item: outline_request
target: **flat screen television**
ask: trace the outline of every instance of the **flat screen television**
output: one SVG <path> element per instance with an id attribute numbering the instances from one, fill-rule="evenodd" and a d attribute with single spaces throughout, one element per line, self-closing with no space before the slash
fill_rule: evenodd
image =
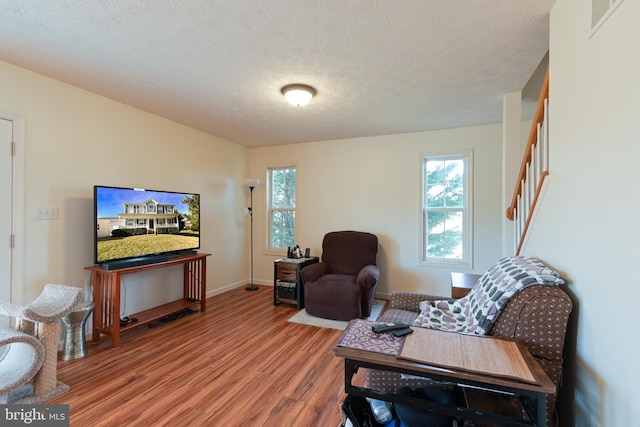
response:
<path id="1" fill-rule="evenodd" d="M 114 269 L 165 261 L 171 256 L 194 252 L 200 248 L 200 195 L 195 193 L 184 193 L 133 188 L 103 186 L 95 185 L 94 190 L 94 211 L 96 226 L 94 239 L 95 263 L 106 269 Z"/>

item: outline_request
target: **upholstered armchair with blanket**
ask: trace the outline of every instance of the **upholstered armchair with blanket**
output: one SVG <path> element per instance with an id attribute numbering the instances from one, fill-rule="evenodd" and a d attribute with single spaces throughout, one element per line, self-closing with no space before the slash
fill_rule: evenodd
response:
<path id="1" fill-rule="evenodd" d="M 564 283 L 557 273 L 545 266 L 536 258 L 515 257 L 503 258 L 483 274 L 466 297 L 456 300 L 446 297 L 398 291 L 392 293 L 389 307 L 377 321 L 384 322 L 405 322 L 414 326 L 435 328 L 455 332 L 479 335 L 486 335 L 518 341 L 526 347 L 556 386 L 560 386 L 563 367 L 563 353 L 568 322 L 573 306 L 571 299 L 559 286 Z M 413 388 L 433 386 L 434 382 L 424 379 L 407 379 L 398 374 L 369 369 L 366 374 L 368 387 L 385 391 L 392 392 L 406 386 Z M 557 392 L 547 396 L 547 422 L 549 426 L 555 425 L 555 410 Z"/>
<path id="2" fill-rule="evenodd" d="M 323 240 L 321 262 L 307 266 L 301 270 L 301 274 L 304 288 L 305 308 L 308 314 L 324 318 L 338 320 L 347 320 L 366 317 L 370 315 L 374 300 L 376 287 L 380 273 L 376 263 L 378 240 L 376 236 L 370 233 L 354 231 L 339 231 L 326 234 Z"/>

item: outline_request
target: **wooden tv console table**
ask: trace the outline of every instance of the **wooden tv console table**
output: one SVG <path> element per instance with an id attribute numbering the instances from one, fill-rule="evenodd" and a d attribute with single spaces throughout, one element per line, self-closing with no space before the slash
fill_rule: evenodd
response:
<path id="1" fill-rule="evenodd" d="M 117 348 L 120 344 L 120 334 L 125 331 L 141 325 L 147 324 L 168 315 L 180 312 L 199 302 L 201 312 L 206 312 L 206 257 L 212 255 L 207 253 L 198 253 L 190 255 L 177 256 L 166 261 L 144 265 L 111 270 L 104 269 L 99 265 L 88 266 L 84 269 L 91 271 L 93 276 L 93 300 L 95 304 L 93 315 L 93 328 L 92 341 L 96 344 L 100 339 L 100 334 L 111 335 L 111 348 Z M 139 320 L 121 327 L 119 318 L 121 300 L 120 296 L 121 286 L 121 276 L 174 265 L 183 265 L 184 269 L 183 284 L 183 298 L 163 305 L 130 315 Z"/>

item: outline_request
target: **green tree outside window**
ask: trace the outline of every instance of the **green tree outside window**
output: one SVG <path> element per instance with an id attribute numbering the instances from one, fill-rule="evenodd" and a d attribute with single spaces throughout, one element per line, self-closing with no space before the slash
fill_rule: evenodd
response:
<path id="1" fill-rule="evenodd" d="M 466 156 L 437 156 L 425 158 L 423 176 L 423 228 L 424 232 L 423 241 L 423 261 L 451 260 L 456 261 L 464 261 L 466 257 L 466 235 L 467 231 L 465 226 L 468 213 L 465 173 L 467 173 Z"/>
<path id="2" fill-rule="evenodd" d="M 296 170 L 293 166 L 283 168 L 272 168 L 269 170 L 270 186 L 270 240 L 271 248 L 278 249 L 285 249 L 294 245 L 295 239 L 295 218 L 296 196 Z"/>

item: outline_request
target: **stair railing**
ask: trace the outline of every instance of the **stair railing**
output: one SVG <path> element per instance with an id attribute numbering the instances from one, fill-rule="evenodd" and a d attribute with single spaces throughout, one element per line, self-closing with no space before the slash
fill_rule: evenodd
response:
<path id="1" fill-rule="evenodd" d="M 515 254 L 519 255 L 524 241 L 545 179 L 548 174 L 549 158 L 549 135 L 548 112 L 549 84 L 549 70 L 547 70 L 528 140 L 511 204 L 507 209 L 506 214 L 508 219 L 514 221 Z"/>

